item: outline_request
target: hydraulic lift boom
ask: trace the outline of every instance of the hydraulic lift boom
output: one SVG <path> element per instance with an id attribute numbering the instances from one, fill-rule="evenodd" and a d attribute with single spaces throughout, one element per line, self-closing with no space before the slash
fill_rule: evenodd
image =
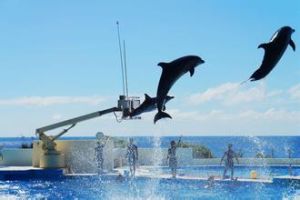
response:
<path id="1" fill-rule="evenodd" d="M 55 151 L 55 140 L 66 133 L 78 123 L 84 121 L 98 117 L 99 117 L 106 114 L 118 112 L 122 112 L 122 119 L 130 119 L 132 118 L 128 118 L 128 114 L 139 105 L 140 101 L 137 97 L 128 97 L 121 95 L 119 100 L 118 101 L 118 107 L 114 107 L 107 109 L 95 112 L 77 117 L 56 123 L 36 129 L 36 134 L 38 135 L 40 140 L 44 142 L 42 147 L 45 152 L 51 151 Z M 68 128 L 62 130 L 61 132 L 54 136 L 49 136 L 44 133 L 47 131 L 62 127 L 70 125 L 69 126 Z"/>

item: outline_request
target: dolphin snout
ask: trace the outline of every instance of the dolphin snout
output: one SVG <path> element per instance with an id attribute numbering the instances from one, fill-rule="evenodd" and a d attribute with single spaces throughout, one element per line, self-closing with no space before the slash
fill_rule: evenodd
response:
<path id="1" fill-rule="evenodd" d="M 292 29 L 292 32 L 295 32 L 295 29 Z"/>

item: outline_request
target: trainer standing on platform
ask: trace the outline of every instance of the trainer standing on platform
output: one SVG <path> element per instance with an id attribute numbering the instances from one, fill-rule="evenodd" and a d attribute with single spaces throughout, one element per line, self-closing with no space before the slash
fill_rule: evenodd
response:
<path id="1" fill-rule="evenodd" d="M 133 143 L 133 138 L 130 138 L 129 140 L 129 144 L 128 144 L 126 157 L 127 157 L 130 170 L 131 176 L 134 177 L 135 175 L 136 169 L 136 165 L 138 158 L 138 147 L 134 144 Z"/>
<path id="2" fill-rule="evenodd" d="M 236 153 L 232 150 L 232 144 L 228 144 L 228 149 L 224 154 L 220 162 L 220 166 L 221 165 L 223 160 L 225 160 L 225 166 L 223 174 L 223 179 L 227 178 L 226 177 L 227 170 L 231 169 L 231 180 L 235 179 L 233 178 L 234 172 L 234 157 L 236 160 L 238 164 L 239 162 L 238 157 Z"/>
<path id="3" fill-rule="evenodd" d="M 103 173 L 104 165 L 103 167 L 104 161 L 103 154 L 104 148 L 108 139 L 108 137 L 106 138 L 102 132 L 98 132 L 96 135 L 97 141 L 95 149 L 95 159 L 97 163 L 97 172 L 98 174 L 102 174 Z"/>
<path id="4" fill-rule="evenodd" d="M 179 145 L 180 147 L 181 140 L 181 136 L 177 143 L 173 140 L 170 142 L 170 148 L 168 150 L 167 161 L 168 159 L 170 170 L 171 168 L 172 178 L 176 178 L 177 170 L 177 166 L 178 162 L 177 161 L 176 150 Z"/>

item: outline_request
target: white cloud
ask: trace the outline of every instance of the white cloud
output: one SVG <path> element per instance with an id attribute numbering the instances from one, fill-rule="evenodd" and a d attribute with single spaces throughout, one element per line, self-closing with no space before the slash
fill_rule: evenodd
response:
<path id="1" fill-rule="evenodd" d="M 174 104 L 179 101 L 186 101 L 187 99 L 178 99 L 168 106 L 166 112 L 170 114 L 173 119 L 160 120 L 157 124 L 153 125 L 153 119 L 157 111 L 146 113 L 141 116 L 143 120 L 125 120 L 121 123 L 116 123 L 113 114 L 106 115 L 99 118 L 81 123 L 68 134 L 71 135 L 90 135 L 95 133 L 100 130 L 110 135 L 174 135 L 178 134 L 197 135 L 292 135 L 299 133 L 300 127 L 300 84 L 293 86 L 286 90 L 269 89 L 263 84 L 249 84 L 241 85 L 238 83 L 226 83 L 197 94 L 191 95 L 187 100 L 194 105 L 182 104 Z M 31 134 L 35 128 L 49 123 L 71 118 L 94 111 L 89 105 L 102 104 L 105 98 L 95 96 L 75 97 L 62 96 L 60 97 L 26 97 L 10 99 L 0 99 L 0 106 L 4 107 L 8 105 L 16 106 L 16 108 L 5 109 L 3 115 L 4 117 L 0 125 L 3 129 L 3 133 L 16 134 L 21 132 Z M 61 110 L 60 106 L 48 108 L 47 106 L 59 104 L 77 104 L 69 109 Z M 42 106 L 37 109 L 33 106 Z M 205 104 L 197 107 L 198 104 Z"/>
<path id="2" fill-rule="evenodd" d="M 224 110 L 214 110 L 205 112 L 195 111 L 189 111 L 178 109 L 170 109 L 166 111 L 171 115 L 173 119 L 162 119 L 154 125 L 153 122 L 153 117 L 155 113 L 149 114 L 149 118 L 143 115 L 141 120 L 126 121 L 126 122 L 119 124 L 114 124 L 113 126 L 106 130 L 106 132 L 117 135 L 166 135 L 198 135 L 196 136 L 205 135 L 242 135 L 246 136 L 253 135 L 294 135 L 298 133 L 300 128 L 300 111 L 292 111 L 281 109 L 270 108 L 262 111 L 252 110 L 246 110 L 231 112 Z"/>
<path id="3" fill-rule="evenodd" d="M 248 102 L 261 101 L 265 99 L 267 95 L 265 89 L 262 87 L 252 87 L 252 88 L 245 90 L 239 89 L 233 92 L 225 97 L 227 99 L 224 99 L 226 104 L 235 104 Z"/>
<path id="4" fill-rule="evenodd" d="M 288 93 L 292 99 L 300 99 L 300 84 L 298 84 L 292 87 L 288 90 Z"/>
<path id="5" fill-rule="evenodd" d="M 62 115 L 60 114 L 54 114 L 52 117 L 53 120 L 61 120 L 62 119 Z"/>
<path id="6" fill-rule="evenodd" d="M 195 104 L 199 104 L 207 102 L 213 100 L 220 100 L 225 99 L 223 98 L 229 94 L 227 93 L 231 93 L 237 90 L 239 86 L 239 84 L 235 83 L 226 83 L 216 87 L 207 89 L 205 92 L 201 93 L 194 94 L 189 97 L 189 99 L 190 103 Z"/>
<path id="7" fill-rule="evenodd" d="M 48 106 L 53 105 L 72 104 L 81 104 L 96 105 L 105 101 L 105 98 L 97 96 L 73 96 L 75 97 L 67 96 L 50 96 L 46 97 L 36 96 L 32 96 L 30 97 L 24 97 L 8 99 L 0 99 L 0 105 L 5 106 L 10 106 L 8 105 L 17 106 Z"/>
<path id="8" fill-rule="evenodd" d="M 285 121 L 294 122 L 299 122 L 300 120 L 300 112 L 298 111 L 289 111 L 284 109 L 280 109 L 270 108 L 263 112 L 260 112 L 251 110 L 245 111 L 240 113 L 238 116 L 242 118 L 251 120 L 252 119 L 268 121 L 273 122 L 275 123 L 276 121 L 287 122 Z"/>
<path id="9" fill-rule="evenodd" d="M 223 111 L 219 110 L 214 110 L 204 113 L 202 113 L 198 111 L 182 111 L 178 109 L 171 109 L 173 110 L 168 110 L 168 112 L 174 119 L 175 120 L 182 120 L 197 121 L 201 121 L 211 119 L 220 118 L 224 119 L 226 118 L 226 114 Z"/>
<path id="10" fill-rule="evenodd" d="M 262 84 L 252 87 L 246 87 L 237 83 L 226 83 L 216 87 L 210 88 L 203 92 L 191 95 L 188 99 L 188 102 L 193 105 L 197 105 L 202 104 L 208 102 L 216 101 L 221 103 L 224 105 L 230 105 L 242 103 L 257 102 L 263 101 L 267 98 L 278 96 L 283 92 L 279 90 L 267 91 L 266 87 Z"/>
<path id="11" fill-rule="evenodd" d="M 168 112 L 172 116 L 174 120 L 179 120 L 200 121 L 205 121 L 226 120 L 232 120 L 238 122 L 242 120 L 257 120 L 268 121 L 272 122 L 281 121 L 300 122 L 300 111 L 290 111 L 283 109 L 270 108 L 263 111 L 250 110 L 246 110 L 235 112 L 229 112 L 221 110 L 213 110 L 208 112 L 190 111 L 182 111 L 178 109 L 170 110 Z"/>

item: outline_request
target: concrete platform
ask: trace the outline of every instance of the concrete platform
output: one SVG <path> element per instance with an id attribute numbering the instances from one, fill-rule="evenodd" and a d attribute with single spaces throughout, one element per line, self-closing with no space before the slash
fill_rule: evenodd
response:
<path id="1" fill-rule="evenodd" d="M 277 176 L 273 178 L 276 179 L 282 179 L 280 180 L 284 179 L 297 180 L 299 180 L 300 182 L 300 176 L 292 176 L 286 175 L 288 176 Z"/>
<path id="2" fill-rule="evenodd" d="M 32 179 L 54 179 L 63 178 L 63 169 L 47 169 L 37 168 L 29 166 L 10 166 L 8 167 L 0 167 L 0 180 L 22 180 L 27 179 L 25 180 Z"/>
<path id="3" fill-rule="evenodd" d="M 157 179 L 166 180 L 173 179 L 170 174 L 153 174 L 153 171 L 149 170 L 146 168 L 138 168 L 136 172 L 136 178 L 146 178 Z M 240 182 L 247 183 L 262 183 L 269 184 L 273 183 L 272 179 L 256 179 L 238 178 L 237 180 L 223 179 L 221 177 L 215 176 L 214 179 L 215 182 L 235 182 L 242 183 Z M 208 177 L 187 176 L 185 175 L 177 175 L 176 180 L 184 180 L 189 181 L 187 180 L 194 181 L 207 181 Z M 125 170 L 128 171 L 128 169 L 126 168 L 119 168 L 121 169 L 117 169 L 119 174 L 121 174 L 123 175 Z"/>
<path id="4" fill-rule="evenodd" d="M 71 174 L 64 174 L 64 169 L 47 169 L 39 168 L 28 166 L 11 166 L 7 167 L 0 167 L 0 180 L 27 180 L 54 179 L 56 180 L 60 178 L 75 178 L 79 177 L 84 178 L 84 177 L 89 178 L 93 177 L 97 178 L 100 175 L 93 173 Z M 257 183 L 270 184 L 293 185 L 300 186 L 300 176 L 278 176 L 271 179 L 255 179 L 239 178 L 236 180 L 223 179 L 218 176 L 214 176 L 214 182 L 235 182 L 239 184 L 246 183 Z M 151 179 L 158 179 L 167 181 L 171 180 L 182 181 L 208 181 L 208 177 L 192 176 L 188 176 L 183 174 L 179 174 L 176 179 L 173 179 L 170 174 L 161 174 L 157 173 L 146 167 L 147 168 L 138 168 L 136 172 L 136 179 L 142 178 Z M 114 172 L 104 173 L 102 177 L 113 179 L 117 177 L 120 174 L 124 175 L 129 168 L 125 167 L 123 168 L 119 168 L 113 171 Z"/>

